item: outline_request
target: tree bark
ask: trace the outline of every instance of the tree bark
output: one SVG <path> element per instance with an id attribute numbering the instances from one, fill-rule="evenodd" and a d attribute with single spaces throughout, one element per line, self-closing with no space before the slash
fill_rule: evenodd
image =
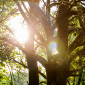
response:
<path id="1" fill-rule="evenodd" d="M 47 75 L 47 85 L 66 85 L 67 81 L 68 74 L 67 71 L 66 67 L 68 66 L 64 67 L 66 66 L 64 66 L 65 64 L 60 65 L 55 63 L 48 63 L 47 66 L 47 71 L 46 69 Z"/>
<path id="2" fill-rule="evenodd" d="M 37 61 L 35 57 L 34 59 L 35 56 L 31 54 L 35 54 L 34 49 L 34 32 L 32 31 L 32 27 L 30 25 L 30 36 L 29 34 L 30 38 L 29 36 L 30 39 L 28 39 L 25 45 L 25 48 L 28 53 L 28 55 L 26 55 L 27 63 L 29 70 L 29 84 L 27 85 L 39 85 L 39 81 L 38 70 Z"/>
<path id="3" fill-rule="evenodd" d="M 28 60 L 27 58 L 27 62 L 29 69 L 29 84 L 27 85 L 39 85 L 39 81 L 38 72 L 37 61 L 36 60 L 32 58 L 32 55 Z M 27 57 L 29 57 L 28 55 Z"/>
<path id="4" fill-rule="evenodd" d="M 46 71 L 47 75 L 47 85 L 53 85 L 51 84 L 56 82 L 56 67 L 55 69 L 56 64 L 49 63 L 48 62 Z M 55 85 L 57 84 L 52 84 Z"/>
<path id="5" fill-rule="evenodd" d="M 56 54 L 56 59 L 54 63 L 54 60 L 52 64 L 50 63 L 48 63 L 47 67 L 47 71 L 46 69 L 47 73 L 47 85 L 66 85 L 66 81 L 68 76 L 67 71 L 69 70 L 68 61 L 68 17 L 64 17 L 62 18 L 63 15 L 67 14 L 67 12 L 69 8 L 67 5 L 61 4 L 59 7 L 57 19 L 56 17 L 57 21 L 58 31 L 58 57 Z"/>
<path id="6" fill-rule="evenodd" d="M 39 80 L 38 71 L 37 60 L 33 58 L 35 57 L 30 54 L 33 53 L 34 55 L 34 33 L 32 31 L 32 34 L 30 29 L 31 36 L 30 39 L 29 38 L 26 44 L 25 43 L 25 48 L 28 53 L 28 55 L 26 55 L 27 63 L 29 70 L 29 84 L 27 85 L 39 85 Z M 29 40 L 30 40 L 30 41 L 29 42 Z"/>
<path id="7" fill-rule="evenodd" d="M 62 16 L 66 14 L 68 10 L 68 6 L 61 4 L 63 5 L 60 5 L 57 18 L 58 32 L 58 51 L 61 56 L 64 60 L 67 60 L 68 56 L 68 17 L 63 18 L 65 17 L 62 18 Z M 62 48 L 63 48 L 63 49 L 62 50 Z"/>
<path id="8" fill-rule="evenodd" d="M 28 52 L 28 55 L 26 55 L 27 63 L 29 70 L 29 84 L 27 85 L 39 85 L 39 80 L 38 71 L 37 60 L 33 58 L 35 57 L 33 56 L 31 56 L 31 52 L 34 53 L 34 42 L 31 38 L 29 43 L 29 40 L 26 46 L 27 47 L 25 47 Z"/>

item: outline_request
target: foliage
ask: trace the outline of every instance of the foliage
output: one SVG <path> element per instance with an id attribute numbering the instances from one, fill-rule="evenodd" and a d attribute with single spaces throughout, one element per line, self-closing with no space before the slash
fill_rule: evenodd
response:
<path id="1" fill-rule="evenodd" d="M 28 0 L 23 1 L 19 0 L 20 1 L 15 0 L 11 1 L 3 1 L 1 0 L 0 3 L 0 65 L 5 67 L 8 63 L 11 68 L 11 69 L 9 73 L 10 75 L 10 79 L 7 77 L 9 76 L 2 74 L 7 72 L 0 73 L 1 74 L 0 79 L 1 82 L 5 81 L 9 82 L 13 82 L 17 85 L 17 84 L 24 85 L 22 81 L 24 79 L 19 79 L 23 77 L 22 76 L 23 72 L 21 72 L 20 77 L 16 77 L 16 81 L 11 79 L 13 75 L 19 76 L 20 70 L 22 71 L 24 68 L 25 76 L 26 74 L 25 70 L 29 68 L 29 84 L 32 85 L 40 85 L 38 84 L 43 85 L 45 84 L 50 85 L 56 85 L 56 84 L 60 85 L 64 84 L 71 85 L 75 85 L 77 84 L 84 85 L 85 81 L 84 74 L 85 76 L 85 64 L 84 66 L 85 58 L 85 51 L 84 53 L 85 47 L 85 1 L 83 0 L 46 0 L 48 1 L 42 0 L 33 0 L 31 4 Z M 8 26 L 7 27 L 6 23 L 13 15 L 17 16 L 17 15 L 21 14 L 24 20 L 24 22 L 26 22 L 28 26 L 28 30 L 30 31 L 30 36 L 28 40 L 24 43 L 21 43 L 17 40 L 16 39 L 14 35 L 14 31 Z M 12 74 L 11 70 L 14 70 L 15 68 L 17 73 L 13 74 Z M 43 5 L 39 7 L 38 5 Z M 55 51 L 54 53 L 53 55 L 53 51 Z M 20 82 L 16 82 L 17 80 Z M 28 7 L 26 6 L 29 5 Z M 32 83 L 35 82 L 37 83 Z"/>

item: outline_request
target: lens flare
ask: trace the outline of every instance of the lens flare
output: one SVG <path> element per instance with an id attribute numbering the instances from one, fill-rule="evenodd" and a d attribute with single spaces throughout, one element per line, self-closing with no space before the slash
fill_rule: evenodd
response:
<path id="1" fill-rule="evenodd" d="M 58 53 L 57 48 L 57 43 L 55 42 L 51 42 L 49 45 L 48 49 L 52 52 L 53 55 Z"/>

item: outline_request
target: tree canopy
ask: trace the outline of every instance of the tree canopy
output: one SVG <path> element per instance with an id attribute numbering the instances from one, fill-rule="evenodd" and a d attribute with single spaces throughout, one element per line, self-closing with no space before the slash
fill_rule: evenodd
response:
<path id="1" fill-rule="evenodd" d="M 8 85 L 59 85 L 84 85 L 85 83 L 85 55 L 85 1 L 83 0 L 0 0 L 0 67 L 1 65 L 0 72 L 0 83 L 2 84 L 4 83 Z M 22 25 L 27 27 L 27 33 L 28 31 L 27 39 L 25 42 L 21 42 L 17 39 L 18 35 L 16 37 L 14 29 L 8 24 L 12 23 L 10 21 L 9 23 L 10 19 L 18 17 L 20 16 L 21 23 Z M 18 31 L 26 28 L 20 27 L 18 23 L 18 18 L 17 21 L 13 23 L 14 26 L 18 32 L 18 34 L 22 31 Z M 20 38 L 24 39 L 20 34 Z M 24 36 L 25 34 L 26 33 L 21 34 Z"/>

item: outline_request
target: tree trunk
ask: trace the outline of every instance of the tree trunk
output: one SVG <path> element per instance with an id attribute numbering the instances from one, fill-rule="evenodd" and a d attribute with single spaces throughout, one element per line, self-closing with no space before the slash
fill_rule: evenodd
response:
<path id="1" fill-rule="evenodd" d="M 28 60 L 27 58 L 27 62 L 29 69 L 29 84 L 27 85 L 39 85 L 38 70 L 37 63 L 37 61 L 36 60 L 32 58 L 32 55 Z M 28 55 L 27 57 L 29 57 Z"/>
<path id="2" fill-rule="evenodd" d="M 66 67 L 64 66 L 65 64 L 60 65 L 55 63 L 51 63 L 47 65 L 47 71 L 46 69 L 47 73 L 47 85 L 66 85 L 67 82 L 66 81 L 68 76 Z"/>
<path id="3" fill-rule="evenodd" d="M 26 59 L 27 59 L 28 70 L 29 69 L 29 84 L 28 85 L 39 85 L 38 66 L 37 66 L 37 60 L 33 58 L 35 56 L 31 56 L 31 53 L 33 53 L 34 54 L 34 41 L 33 41 L 33 38 L 31 36 L 30 41 L 27 41 L 26 47 L 25 47 L 28 53 L 28 55 L 26 55 Z M 32 35 L 31 35 L 32 36 Z"/>
<path id="4" fill-rule="evenodd" d="M 28 85 L 39 85 L 38 66 L 37 66 L 37 60 L 36 59 L 34 59 L 34 56 L 32 54 L 35 54 L 35 52 L 34 52 L 34 32 L 31 31 L 31 29 L 30 29 L 30 33 L 31 35 L 30 35 L 31 36 L 30 39 L 28 39 L 28 41 L 26 42 L 26 44 L 25 44 L 25 48 L 28 53 L 28 55 L 26 55 L 26 59 L 27 59 L 28 70 L 29 69 L 29 84 Z M 30 41 L 29 41 L 30 40 Z"/>
<path id="5" fill-rule="evenodd" d="M 56 19 L 57 19 L 58 33 L 58 55 L 54 56 L 56 57 L 56 60 L 52 62 L 49 62 L 47 65 L 47 70 L 46 68 L 47 74 L 47 85 L 66 85 L 66 81 L 68 77 L 67 71 L 69 70 L 68 65 L 68 17 L 64 17 L 64 16 L 67 12 L 69 7 L 66 5 L 63 4 L 59 6 L 58 15 Z"/>
<path id="6" fill-rule="evenodd" d="M 28 70 L 29 69 L 29 84 L 28 85 L 39 85 L 38 66 L 37 66 L 37 60 L 34 59 L 33 56 L 31 56 L 30 52 L 28 52 L 29 55 L 26 55 L 26 59 L 27 59 Z M 30 47 L 30 46 L 32 46 L 32 45 L 29 45 L 29 48 L 32 48 L 32 47 Z M 29 51 L 29 49 L 28 50 Z M 31 43 L 32 44 L 32 43 Z"/>
<path id="7" fill-rule="evenodd" d="M 56 67 L 55 69 L 56 64 L 50 63 L 49 64 L 48 62 L 46 71 L 47 75 L 47 85 L 52 85 L 53 82 L 54 83 L 56 82 Z M 56 84 L 53 84 L 54 85 Z"/>
<path id="8" fill-rule="evenodd" d="M 68 6 L 62 4 L 59 8 L 57 19 L 58 31 L 58 51 L 60 55 L 63 59 L 67 61 L 68 57 L 68 17 L 64 17 L 64 16 L 67 12 L 68 10 Z M 63 49 L 62 50 L 62 48 L 63 48 Z"/>

